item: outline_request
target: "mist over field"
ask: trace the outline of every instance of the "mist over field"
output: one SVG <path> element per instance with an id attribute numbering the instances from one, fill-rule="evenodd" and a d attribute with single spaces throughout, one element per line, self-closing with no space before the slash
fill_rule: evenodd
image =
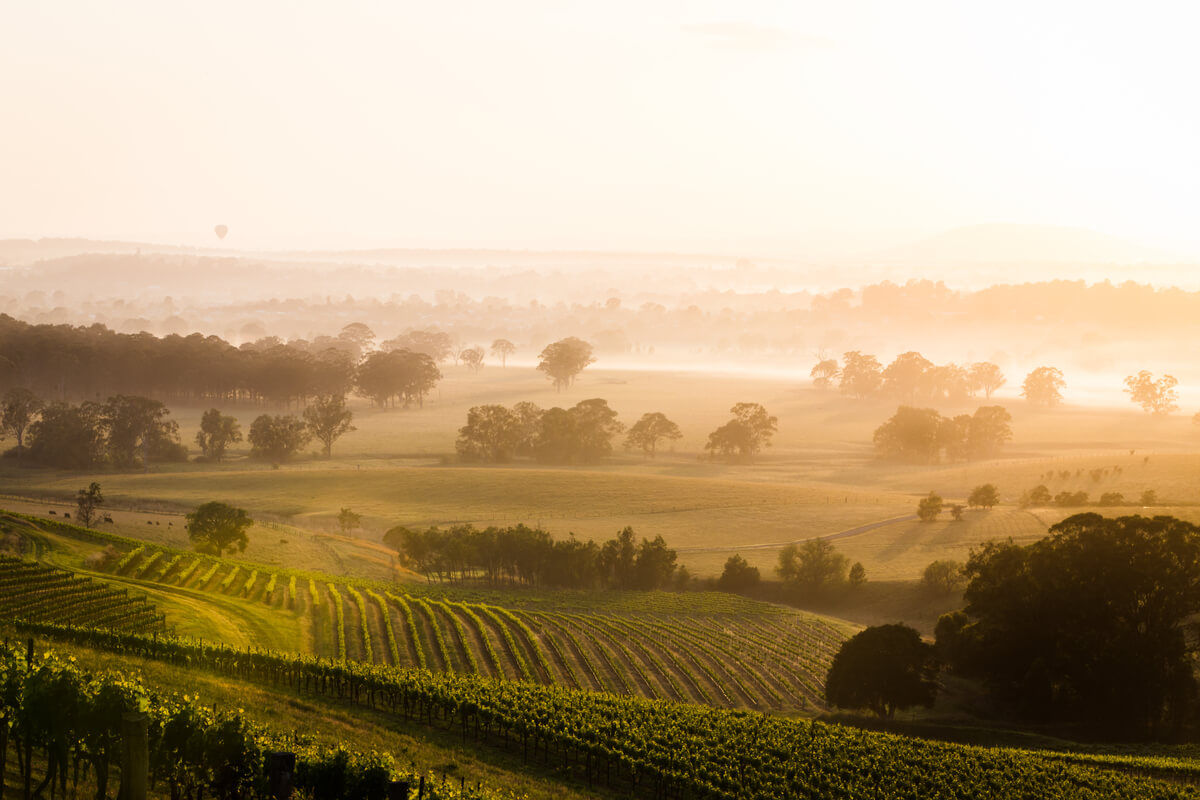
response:
<path id="1" fill-rule="evenodd" d="M 388 800 L 439 798 L 1187 798 L 1200 784 L 1200 360 L 1198 107 L 1183 102 L 1199 69 L 1191 7 L 751 2 L 346 4 L 96 5 L 68 0 L 0 9 L 0 185 L 0 800 L 37 797 Z"/>

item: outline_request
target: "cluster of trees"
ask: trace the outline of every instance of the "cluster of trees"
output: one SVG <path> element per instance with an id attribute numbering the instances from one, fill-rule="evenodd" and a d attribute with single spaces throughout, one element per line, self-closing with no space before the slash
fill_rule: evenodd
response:
<path id="1" fill-rule="evenodd" d="M 998 489 L 993 484 L 987 483 L 974 488 L 968 496 L 967 503 L 970 508 L 981 508 L 989 510 L 1000 502 Z M 946 507 L 945 499 L 932 490 L 926 497 L 920 499 L 918 503 L 917 516 L 922 522 L 933 522 Z M 955 521 L 961 521 L 965 508 L 960 504 L 955 503 L 949 506 L 949 511 Z"/>
<path id="2" fill-rule="evenodd" d="M 1089 493 L 1085 491 L 1076 491 L 1064 490 L 1054 494 L 1043 483 L 1021 494 L 1019 503 L 1022 508 L 1055 506 L 1064 507 L 1077 507 L 1087 505 L 1089 501 Z M 1138 500 L 1127 500 L 1122 492 L 1105 492 L 1100 495 L 1096 505 L 1109 507 L 1135 504 L 1143 506 L 1153 506 L 1158 504 L 1157 492 L 1151 488 L 1142 492 Z"/>
<path id="3" fill-rule="evenodd" d="M 998 366 L 987 361 L 964 366 L 954 364 L 936 365 L 915 351 L 904 352 L 885 368 L 875 356 L 857 351 L 843 353 L 843 363 L 831 358 L 821 358 L 810 373 L 816 387 L 830 388 L 837 384 L 841 392 L 860 399 L 878 395 L 892 397 L 910 405 L 923 401 L 938 404 L 964 402 L 982 393 L 986 399 L 1007 380 Z"/>
<path id="4" fill-rule="evenodd" d="M 117 395 L 103 403 L 85 402 L 78 405 L 63 403 L 46 404 L 26 389 L 11 389 L 0 402 L 0 439 L 11 434 L 17 441 L 13 455 L 63 469 L 87 469 L 107 465 L 124 469 L 156 462 L 186 460 L 189 452 L 179 439 L 178 425 L 163 402 L 144 397 Z M 279 461 L 291 458 L 314 438 L 320 442 L 326 457 L 330 456 L 334 441 L 353 429 L 351 411 L 346 408 L 344 396 L 319 396 L 305 407 L 302 416 L 262 414 L 254 420 L 247 435 L 255 457 Z M 229 445 L 242 441 L 241 427 L 237 419 L 214 408 L 204 412 L 195 440 L 203 459 L 221 462 Z"/>
<path id="5" fill-rule="evenodd" d="M 944 663 L 957 672 L 982 679 L 997 702 L 1013 712 L 1041 720 L 1076 720 L 1130 734 L 1158 735 L 1194 719 L 1200 690 L 1192 667 L 1200 643 L 1189 631 L 1190 622 L 1200 610 L 1200 527 L 1168 516 L 1105 518 L 1092 512 L 1069 517 L 1051 528 L 1050 537 L 1026 546 L 993 542 L 972 553 L 966 565 L 965 609 L 942 616 L 936 627 L 937 646 Z"/>
<path id="6" fill-rule="evenodd" d="M 866 570 L 859 561 L 850 566 L 848 559 L 842 554 L 837 552 L 833 544 L 824 539 L 818 538 L 785 546 L 779 553 L 776 572 L 789 592 L 802 599 L 818 599 L 843 588 L 856 588 L 867 581 Z"/>
<path id="7" fill-rule="evenodd" d="M 662 589 L 687 579 L 684 569 L 676 567 L 676 554 L 659 535 L 653 541 L 643 538 L 639 544 L 631 527 L 624 528 L 615 538 L 599 544 L 591 540 L 584 542 L 574 537 L 556 540 L 544 530 L 523 525 L 479 529 L 468 524 L 442 529 L 434 526 L 422 531 L 398 526 L 387 531 L 383 540 L 398 551 L 403 563 L 431 580 L 446 581 L 478 580 L 492 584 L 511 583 L 572 588 Z"/>
<path id="8" fill-rule="evenodd" d="M 965 460 L 994 456 L 1004 444 L 1011 440 L 1011 414 L 1002 406 L 982 406 L 972 415 L 963 414 L 945 418 L 932 408 L 917 408 L 902 405 L 892 417 L 875 430 L 873 439 L 878 458 L 917 463 L 938 463 L 944 454 L 950 461 Z"/>
<path id="9" fill-rule="evenodd" d="M 466 425 L 459 429 L 456 451 L 463 460 L 503 463 L 518 457 L 529 457 L 545 463 L 591 463 L 612 454 L 613 440 L 627 428 L 602 398 L 582 400 L 568 410 L 558 407 L 542 409 L 532 402 L 522 401 L 509 408 L 495 404 L 471 407 L 468 412 Z M 732 419 L 711 433 L 705 448 L 712 458 L 722 458 L 732 462 L 749 460 L 769 444 L 778 420 L 757 403 L 737 403 L 731 409 Z M 661 443 L 678 440 L 682 436 L 678 425 L 659 412 L 648 412 L 629 428 L 625 440 L 626 449 L 640 449 L 647 457 L 654 457 Z"/>

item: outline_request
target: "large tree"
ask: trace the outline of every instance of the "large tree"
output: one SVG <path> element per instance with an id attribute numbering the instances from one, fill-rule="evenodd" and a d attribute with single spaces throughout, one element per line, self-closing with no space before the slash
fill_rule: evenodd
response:
<path id="1" fill-rule="evenodd" d="M 943 431 L 943 420 L 934 409 L 901 406 L 893 416 L 874 431 L 873 439 L 877 457 L 919 463 L 938 463 L 941 445 L 940 435 Z"/>
<path id="2" fill-rule="evenodd" d="M 815 538 L 798 544 L 789 544 L 780 551 L 776 571 L 782 581 L 802 596 L 818 596 L 845 585 L 849 561 L 845 556 L 837 552 L 833 544 L 822 538 Z"/>
<path id="3" fill-rule="evenodd" d="M 837 360 L 829 358 L 821 358 L 810 372 L 814 387 L 821 389 L 827 389 L 832 387 L 835 379 L 840 375 L 840 369 Z"/>
<path id="4" fill-rule="evenodd" d="M 1125 391 L 1130 395 L 1130 400 L 1142 407 L 1145 412 L 1160 416 L 1165 416 L 1178 409 L 1177 379 L 1171 375 L 1164 375 L 1156 380 L 1150 371 L 1142 370 L 1135 376 L 1127 376 L 1124 380 L 1126 387 Z"/>
<path id="5" fill-rule="evenodd" d="M 90 527 L 95 518 L 96 510 L 104 501 L 100 484 L 92 481 L 87 488 L 78 490 L 76 501 L 77 505 L 76 519 L 85 527 Z"/>
<path id="6" fill-rule="evenodd" d="M 239 423 L 235 417 L 224 415 L 215 407 L 203 413 L 195 441 L 204 457 L 220 463 L 223 459 L 225 451 L 228 445 L 242 441 L 242 435 Z"/>
<path id="7" fill-rule="evenodd" d="M 913 350 L 900 354 L 882 373 L 884 388 L 891 395 L 911 404 L 931 396 L 931 374 L 934 368 L 934 364 Z"/>
<path id="8" fill-rule="evenodd" d="M 480 345 L 459 350 L 458 359 L 469 369 L 473 372 L 476 372 L 484 366 L 484 361 L 485 351 Z"/>
<path id="9" fill-rule="evenodd" d="M 705 446 L 712 458 L 721 457 L 729 461 L 749 461 L 764 447 L 770 447 L 772 435 L 777 431 L 777 418 L 769 414 L 761 404 L 741 402 L 730 408 L 734 418 L 711 433 Z"/>
<path id="10" fill-rule="evenodd" d="M 293 457 L 308 443 L 311 438 L 304 421 L 293 415 L 272 415 L 262 414 L 251 423 L 248 439 L 252 448 L 252 456 L 277 462 L 288 460 Z"/>
<path id="11" fill-rule="evenodd" d="M 101 417 L 101 405 L 91 402 L 85 402 L 77 406 L 60 403 L 51 404 L 43 409 L 38 420 L 30 425 L 28 433 L 30 438 L 29 451 L 30 458 L 37 462 L 62 469 L 88 469 L 99 465 L 105 460 L 104 432 Z"/>
<path id="12" fill-rule="evenodd" d="M 840 375 L 840 391 L 844 394 L 849 394 L 861 399 L 875 394 L 879 389 L 883 381 L 881 365 L 874 355 L 864 354 L 858 351 L 850 351 L 843 354 L 843 364 Z"/>
<path id="13" fill-rule="evenodd" d="M 556 463 L 574 463 L 593 462 L 611 454 L 613 438 L 624 430 L 624 425 L 617 420 L 617 413 L 608 406 L 607 401 L 598 398 L 581 401 L 570 409 L 552 408 L 541 413 L 535 447 L 535 454 L 539 460 Z"/>
<path id="14" fill-rule="evenodd" d="M 671 421 L 662 412 L 651 412 L 643 415 L 628 431 L 625 444 L 627 448 L 639 447 L 650 459 L 655 457 L 658 443 L 663 440 L 672 441 L 680 439 L 682 435 L 677 424 Z"/>
<path id="15" fill-rule="evenodd" d="M 896 710 L 917 706 L 932 707 L 938 690 L 936 653 L 933 646 L 922 641 L 918 631 L 902 623 L 868 627 L 846 641 L 834 657 L 825 681 L 825 695 L 827 702 L 840 708 L 867 708 L 882 718 L 893 718 Z"/>
<path id="16" fill-rule="evenodd" d="M 188 535 L 198 552 L 220 557 L 225 551 L 244 551 L 248 543 L 247 529 L 252 525 L 252 520 L 245 510 L 219 502 L 209 502 L 200 506 L 186 516 Z"/>
<path id="17" fill-rule="evenodd" d="M 590 344 L 576 337 L 568 337 L 546 346 L 540 354 L 537 369 L 546 373 L 552 380 L 557 391 L 570 387 L 579 373 L 587 366 L 595 362 Z"/>
<path id="18" fill-rule="evenodd" d="M 516 351 L 515 345 L 507 339 L 500 338 L 493 341 L 490 352 L 501 359 L 502 368 L 506 367 L 506 359 Z"/>
<path id="19" fill-rule="evenodd" d="M 459 429 L 459 437 L 456 443 L 456 450 L 464 460 L 477 461 L 506 462 L 516 453 L 523 433 L 518 415 L 501 405 L 492 404 L 472 407 L 468 412 L 466 425 Z"/>
<path id="20" fill-rule="evenodd" d="M 1065 385 L 1062 372 L 1054 367 L 1043 366 L 1037 368 L 1028 374 L 1023 383 L 1021 393 L 1031 405 L 1045 407 L 1053 407 L 1059 405 L 1063 400 L 1061 390 Z"/>
<path id="21" fill-rule="evenodd" d="M 346 407 L 345 395 L 329 395 L 316 398 L 303 412 L 304 421 L 308 432 L 322 443 L 325 458 L 331 457 L 332 444 L 343 435 L 356 429 L 351 423 L 354 414 Z"/>
<path id="22" fill-rule="evenodd" d="M 118 395 L 110 398 L 101 408 L 101 423 L 104 427 L 108 456 L 116 467 L 129 467 L 138 464 L 145 465 L 155 458 L 166 460 L 186 460 L 186 451 L 179 442 L 177 422 L 168 418 L 171 413 L 164 403 L 147 397 Z"/>
<path id="23" fill-rule="evenodd" d="M 993 392 L 1005 385 L 1006 379 L 998 365 L 990 362 L 978 362 L 971 365 L 969 372 L 970 387 L 973 393 L 982 390 L 989 400 Z"/>
<path id="24" fill-rule="evenodd" d="M 27 388 L 15 387 L 8 390 L 0 401 L 0 437 L 11 434 L 17 441 L 16 453 L 19 459 L 24 451 L 24 437 L 27 430 L 37 419 L 43 407 L 42 401 Z"/>
<path id="25" fill-rule="evenodd" d="M 1166 724 L 1193 718 L 1197 686 L 1192 666 L 1198 643 L 1188 626 L 1200 609 L 1200 527 L 1168 516 L 1106 518 L 1092 512 L 1069 517 L 1051 528 L 1049 537 L 1029 545 L 991 542 L 972 554 L 967 565 L 966 612 L 957 625 L 939 625 L 939 638 L 954 639 L 958 670 L 982 677 L 997 699 L 1012 709 L 1037 717 L 1106 723 L 1126 736 L 1163 733 Z"/>

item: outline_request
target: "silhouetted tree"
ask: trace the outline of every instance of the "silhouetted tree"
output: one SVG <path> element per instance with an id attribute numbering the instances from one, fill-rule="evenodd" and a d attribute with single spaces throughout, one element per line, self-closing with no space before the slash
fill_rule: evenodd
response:
<path id="1" fill-rule="evenodd" d="M 660 412 L 651 412 L 643 415 L 628 431 L 625 444 L 626 448 L 636 447 L 642 449 L 645 454 L 651 458 L 655 457 L 658 442 L 662 440 L 672 441 L 680 439 L 682 435 L 677 425 Z"/>
<path id="2" fill-rule="evenodd" d="M 936 463 L 939 459 L 940 445 L 939 434 L 942 430 L 942 417 L 933 409 L 901 406 L 893 416 L 875 431 L 873 437 L 876 453 L 879 458 L 900 460 L 916 463 Z"/>
<path id="3" fill-rule="evenodd" d="M 570 387 L 579 373 L 587 366 L 596 360 L 592 354 L 592 345 L 576 337 L 568 337 L 546 346 L 540 354 L 537 369 L 546 373 L 553 381 L 556 390 Z"/>
<path id="4" fill-rule="evenodd" d="M 917 706 L 932 707 L 938 690 L 936 653 L 933 646 L 922 641 L 917 630 L 902 624 L 891 624 L 866 628 L 845 642 L 835 656 L 826 677 L 825 694 L 827 702 L 839 708 L 867 708 L 882 718 L 893 719 L 896 710 Z"/>
<path id="5" fill-rule="evenodd" d="M 911 404 L 931 396 L 930 375 L 935 365 L 915 351 L 900 354 L 882 373 L 883 385 L 886 392 Z"/>
<path id="6" fill-rule="evenodd" d="M 969 372 L 970 385 L 972 392 L 982 390 L 989 400 L 993 392 L 1005 385 L 1006 379 L 999 367 L 995 364 L 990 362 L 979 362 L 971 365 Z"/>
<path id="7" fill-rule="evenodd" d="M 103 504 L 104 500 L 99 483 L 91 482 L 87 488 L 78 490 L 76 501 L 77 507 L 76 520 L 85 527 L 90 527 L 94 520 L 97 507 Z"/>
<path id="8" fill-rule="evenodd" d="M 734 418 L 710 434 L 705 447 L 711 458 L 721 457 L 729 461 L 750 461 L 762 448 L 771 446 L 771 438 L 777 429 L 777 418 L 770 415 L 761 404 L 741 402 L 734 405 L 730 410 Z"/>
<path id="9" fill-rule="evenodd" d="M 881 366 L 875 356 L 862 354 L 858 351 L 850 351 L 843 354 L 843 363 L 839 388 L 843 394 L 849 394 L 861 399 L 875 394 L 879 389 L 883 381 Z"/>
<path id="10" fill-rule="evenodd" d="M 100 409 L 100 423 L 103 427 L 107 452 L 112 463 L 118 467 L 130 467 L 140 462 L 147 465 L 152 458 L 177 461 L 186 459 L 186 451 L 179 442 L 178 423 L 167 418 L 171 412 L 162 402 L 145 397 L 118 395 L 110 398 Z"/>
<path id="11" fill-rule="evenodd" d="M 251 425 L 248 436 L 252 449 L 252 456 L 277 462 L 289 460 L 309 442 L 310 436 L 304 421 L 292 415 L 281 416 L 263 414 L 256 418 Z"/>
<path id="12" fill-rule="evenodd" d="M 538 460 L 556 463 L 583 463 L 595 461 L 612 454 L 612 439 L 624 430 L 624 425 L 617 420 L 617 413 L 608 406 L 607 401 L 598 398 L 582 401 L 568 410 L 552 407 L 541 414 L 534 449 Z"/>
<path id="13" fill-rule="evenodd" d="M 353 529 L 361 527 L 361 515 L 354 512 L 350 508 L 343 507 L 340 510 L 337 518 L 340 530 L 345 535 L 350 535 Z"/>
<path id="14" fill-rule="evenodd" d="M 186 516 L 188 535 L 198 552 L 220 557 L 226 550 L 243 552 L 249 542 L 246 531 L 252 524 L 252 520 L 245 510 L 217 502 L 207 502 Z"/>
<path id="15" fill-rule="evenodd" d="M 27 430 L 37 419 L 43 407 L 42 401 L 27 389 L 15 387 L 8 390 L 0 401 L 0 437 L 6 434 L 14 436 L 17 442 L 16 452 L 19 459 L 24 451 L 24 437 Z"/>
<path id="16" fill-rule="evenodd" d="M 473 406 L 468 412 L 466 425 L 459 429 L 459 437 L 456 443 L 456 450 L 464 460 L 475 461 L 505 462 L 510 460 L 518 448 L 522 433 L 519 416 L 501 405 Z"/>
<path id="17" fill-rule="evenodd" d="M 832 387 L 836 378 L 840 375 L 840 371 L 838 363 L 836 359 L 820 359 L 810 372 L 810 376 L 813 380 L 813 384 L 816 388 L 823 389 L 827 389 Z"/>
<path id="18" fill-rule="evenodd" d="M 502 363 L 502 368 L 506 367 L 506 358 L 516 352 L 515 344 L 506 339 L 501 338 L 494 340 L 491 346 L 491 353 L 501 359 Z"/>
<path id="19" fill-rule="evenodd" d="M 999 496 L 997 488 L 993 484 L 985 483 L 974 488 L 968 497 L 967 502 L 970 507 L 981 507 L 986 509 L 990 509 L 994 506 L 999 503 Z"/>
<path id="20" fill-rule="evenodd" d="M 223 460 L 224 454 L 228 445 L 242 441 L 242 435 L 239 423 L 234 417 L 223 415 L 217 408 L 211 408 L 202 415 L 199 429 L 194 440 L 205 458 L 213 460 L 219 463 Z"/>
<path id="21" fill-rule="evenodd" d="M 461 362 L 473 372 L 478 372 L 482 367 L 485 353 L 482 347 L 476 346 L 463 349 L 458 353 L 458 357 Z"/>
<path id="22" fill-rule="evenodd" d="M 832 544 L 820 537 L 803 542 L 799 545 L 789 544 L 780 551 L 776 571 L 782 581 L 802 596 L 818 596 L 845 584 L 848 565 L 846 557 L 837 552 Z"/>
<path id="23" fill-rule="evenodd" d="M 751 590 L 759 586 L 761 582 L 761 577 L 759 569 L 748 564 L 740 554 L 734 554 L 726 560 L 722 573 L 717 582 L 717 588 L 722 591 L 737 593 L 743 593 Z"/>
<path id="24" fill-rule="evenodd" d="M 62 469 L 84 470 L 100 465 L 105 459 L 104 440 L 100 404 L 85 402 L 76 407 L 61 402 L 44 407 L 39 419 L 29 426 L 29 454 L 31 459 L 40 463 Z"/>
<path id="25" fill-rule="evenodd" d="M 1062 401 L 1061 390 L 1065 384 L 1061 371 L 1056 368 L 1043 366 L 1036 369 L 1026 376 L 1022 389 L 1022 394 L 1032 406 L 1053 407 L 1059 405 Z"/>
<path id="26" fill-rule="evenodd" d="M 932 491 L 926 497 L 921 499 L 918 504 L 917 514 L 920 520 L 924 522 L 933 522 L 942 511 L 944 502 L 942 498 Z"/>
<path id="27" fill-rule="evenodd" d="M 1150 371 L 1142 370 L 1135 376 L 1127 376 L 1124 380 L 1126 387 L 1125 391 L 1130 395 L 1131 400 L 1141 406 L 1145 412 L 1160 416 L 1164 416 L 1178 410 L 1178 393 L 1175 388 L 1179 382 L 1174 376 L 1164 375 L 1156 381 Z"/>
<path id="28" fill-rule="evenodd" d="M 309 434 L 322 443 L 325 458 L 331 457 L 332 444 L 343 434 L 357 430 L 351 423 L 354 414 L 346 407 L 345 397 L 341 395 L 330 395 L 316 398 L 303 412 L 304 423 Z"/>
<path id="29" fill-rule="evenodd" d="M 951 594 L 961 589 L 965 583 L 965 576 L 963 564 L 953 560 L 934 560 L 923 570 L 921 581 L 921 586 L 931 593 L 946 595 Z"/>

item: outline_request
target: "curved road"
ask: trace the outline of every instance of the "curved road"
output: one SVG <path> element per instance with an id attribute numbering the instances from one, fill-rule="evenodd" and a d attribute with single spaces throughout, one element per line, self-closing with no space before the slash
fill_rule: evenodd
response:
<path id="1" fill-rule="evenodd" d="M 895 523 L 917 520 L 918 516 L 914 513 L 865 524 L 846 530 L 823 536 L 813 536 L 791 541 L 734 546 L 679 548 L 675 549 L 680 553 L 712 553 L 772 549 L 781 548 L 791 544 L 797 544 L 817 538 L 828 540 L 842 539 L 860 534 Z"/>

